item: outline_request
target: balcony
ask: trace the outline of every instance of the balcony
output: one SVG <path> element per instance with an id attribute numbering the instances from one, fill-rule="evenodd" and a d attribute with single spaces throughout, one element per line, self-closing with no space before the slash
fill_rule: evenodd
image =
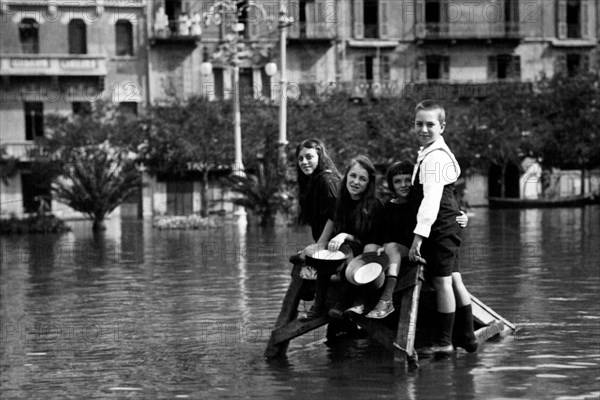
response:
<path id="1" fill-rule="evenodd" d="M 6 150 L 7 153 L 3 154 L 3 158 L 15 158 L 23 162 L 29 161 L 47 156 L 43 148 L 37 145 L 35 141 L 11 142 L 4 142 L 3 140 L 2 145 Z"/>
<path id="2" fill-rule="evenodd" d="M 325 22 L 298 22 L 291 25 L 288 29 L 288 39 L 292 40 L 323 41 L 329 41 L 336 38 L 337 34 L 336 28 L 336 24 Z"/>
<path id="3" fill-rule="evenodd" d="M 502 80 L 483 82 L 442 81 L 441 81 L 421 82 L 411 82 L 404 85 L 402 93 L 407 96 L 420 98 L 424 96 L 442 99 L 461 99 L 484 98 L 492 95 L 503 94 L 510 97 L 516 93 L 531 93 L 534 85 L 530 82 L 522 82 L 518 80 Z"/>
<path id="4" fill-rule="evenodd" d="M 177 44 L 196 46 L 199 41 L 201 36 L 202 28 L 200 25 L 200 21 L 195 21 L 193 22 L 187 19 L 183 20 L 177 19 L 165 19 L 164 22 L 155 21 L 150 38 L 150 44 L 153 46 L 164 44 L 164 45 Z"/>
<path id="5" fill-rule="evenodd" d="M 415 35 L 417 39 L 432 40 L 491 40 L 495 39 L 512 40 L 519 40 L 521 36 L 518 22 L 464 22 L 442 23 L 433 23 L 427 22 L 425 23 L 417 23 L 415 26 Z"/>
<path id="6" fill-rule="evenodd" d="M 502 93 L 509 95 L 519 92 L 531 93 L 533 83 L 508 80 L 504 81 L 484 82 L 464 82 L 448 81 L 414 82 L 378 81 L 356 80 L 348 82 L 340 82 L 338 87 L 340 91 L 347 94 L 353 99 L 363 100 L 389 98 L 396 97 L 448 99 L 449 100 L 479 98 L 487 97 L 493 94 Z"/>
<path id="7" fill-rule="evenodd" d="M 0 75 L 5 76 L 105 76 L 107 73 L 107 62 L 106 57 L 102 56 L 88 55 L 50 55 L 28 54 L 2 54 L 0 61 Z"/>
<path id="8" fill-rule="evenodd" d="M 140 8 L 144 6 L 144 0 L 103 0 L 95 1 L 67 0 L 62 0 L 58 2 L 55 0 L 0 0 L 4 4 L 15 6 L 29 6 L 48 7 L 49 5 L 53 5 L 61 7 L 94 7 L 98 4 L 104 7 L 111 6 L 109 7 L 130 8 Z"/>

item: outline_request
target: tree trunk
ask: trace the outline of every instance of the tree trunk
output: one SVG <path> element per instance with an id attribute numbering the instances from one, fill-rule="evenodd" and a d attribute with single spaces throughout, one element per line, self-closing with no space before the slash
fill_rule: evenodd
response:
<path id="1" fill-rule="evenodd" d="M 270 212 L 267 212 L 263 214 L 260 219 L 260 225 L 263 226 L 273 226 L 275 223 L 275 216 L 274 214 Z"/>
<path id="2" fill-rule="evenodd" d="M 106 230 L 106 226 L 104 220 L 104 218 L 98 218 L 98 217 L 93 220 L 93 226 L 92 228 L 94 232 L 102 231 Z"/>
<path id="3" fill-rule="evenodd" d="M 210 169 L 208 168 L 204 170 L 202 183 L 200 188 L 201 210 L 201 217 L 207 217 L 209 212 L 208 199 L 207 193 L 208 191 L 208 178 Z"/>
<path id="4" fill-rule="evenodd" d="M 506 162 L 502 164 L 501 175 L 501 189 L 500 194 L 501 192 L 501 197 L 504 198 L 506 197 L 506 184 L 505 177 L 507 166 Z"/>

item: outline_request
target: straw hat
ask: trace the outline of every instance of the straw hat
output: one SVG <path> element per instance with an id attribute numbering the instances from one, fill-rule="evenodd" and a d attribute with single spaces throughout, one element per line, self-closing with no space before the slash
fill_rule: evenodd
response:
<path id="1" fill-rule="evenodd" d="M 370 253 L 365 253 L 351 260 L 346 269 L 346 279 L 354 285 L 363 287 L 367 289 L 377 290 L 383 286 L 385 280 L 385 276 L 384 272 L 389 260 L 385 252 L 378 256 L 376 252 L 368 252 Z"/>
<path id="2" fill-rule="evenodd" d="M 346 261 L 350 254 L 347 246 L 342 246 L 339 251 L 332 252 L 326 248 L 315 243 L 306 247 L 303 252 L 305 256 L 306 264 L 313 267 L 318 271 L 325 272 L 329 272 L 333 273 Z"/>

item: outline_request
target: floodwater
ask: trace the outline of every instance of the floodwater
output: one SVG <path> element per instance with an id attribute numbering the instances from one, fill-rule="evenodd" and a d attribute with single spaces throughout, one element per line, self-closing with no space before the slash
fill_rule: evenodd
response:
<path id="1" fill-rule="evenodd" d="M 262 356 L 290 277 L 289 255 L 309 242 L 306 228 L 260 228 L 226 221 L 225 227 L 194 231 L 162 231 L 152 228 L 150 221 L 110 221 L 105 235 L 93 238 L 89 222 L 72 222 L 73 232 L 58 236 L 1 237 L 1 399 L 44 399 L 179 398 L 202 399 L 227 398 L 276 399 L 594 399 L 600 398 L 600 207 L 537 210 L 476 210 L 467 227 L 462 266 L 465 282 L 472 293 L 520 328 L 513 337 L 487 344 L 476 354 L 457 353 L 455 357 L 430 363 L 417 370 L 408 372 L 395 367 L 390 353 L 367 339 L 349 340 L 331 346 L 323 341 L 323 328 L 291 342 L 287 359 L 268 363 Z"/>

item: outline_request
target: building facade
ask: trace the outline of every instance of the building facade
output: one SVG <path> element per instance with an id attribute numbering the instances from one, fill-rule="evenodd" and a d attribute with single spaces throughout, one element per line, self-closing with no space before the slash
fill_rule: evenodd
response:
<path id="1" fill-rule="evenodd" d="M 135 113 L 145 100 L 143 94 L 147 92 L 147 44 L 145 11 L 142 0 L 82 2 L 69 0 L 59 1 L 1 0 L 0 6 L 0 142 L 4 157 L 18 160 L 16 173 L 0 184 L 1 216 L 20 215 L 50 209 L 61 217 L 74 214 L 71 210 L 51 200 L 49 187 L 38 179 L 33 161 L 42 156 L 35 143 L 44 135 L 44 118 L 51 113 L 65 114 L 87 112 L 93 102 L 101 98 L 118 103 L 122 111 Z"/>
<path id="2" fill-rule="evenodd" d="M 484 96 L 502 83 L 513 91 L 543 75 L 550 76 L 558 72 L 572 75 L 599 66 L 600 8 L 596 0 L 227 0 L 98 0 L 92 1 L 0 0 L 0 130 L 5 155 L 20 159 L 19 172 L 1 185 L 2 214 L 30 212 L 40 208 L 39 200 L 47 195 L 47 189 L 36 188 L 27 165 L 36 154 L 36 138 L 43 134 L 43 116 L 52 112 L 79 112 L 89 107 L 89 103 L 101 95 L 121 104 L 122 109 L 134 112 L 145 104 L 157 104 L 170 99 L 201 95 L 211 99 L 231 99 L 234 93 L 231 59 L 222 45 L 234 43 L 239 72 L 239 94 L 242 99 L 276 102 L 281 93 L 280 71 L 271 77 L 264 68 L 270 60 L 280 64 L 279 27 L 280 9 L 295 20 L 287 29 L 286 53 L 287 97 L 290 102 L 302 96 L 342 90 L 357 101 L 416 92 L 443 100 Z M 204 206 L 197 200 L 199 183 L 192 178 L 178 182 L 147 177 L 142 201 L 145 215 L 199 212 Z M 471 204 L 486 204 L 487 176 L 469 177 Z M 221 202 L 228 196 L 218 190 L 211 194 L 214 202 Z M 201 66 L 204 61 L 212 62 L 212 71 L 204 75 Z"/>

